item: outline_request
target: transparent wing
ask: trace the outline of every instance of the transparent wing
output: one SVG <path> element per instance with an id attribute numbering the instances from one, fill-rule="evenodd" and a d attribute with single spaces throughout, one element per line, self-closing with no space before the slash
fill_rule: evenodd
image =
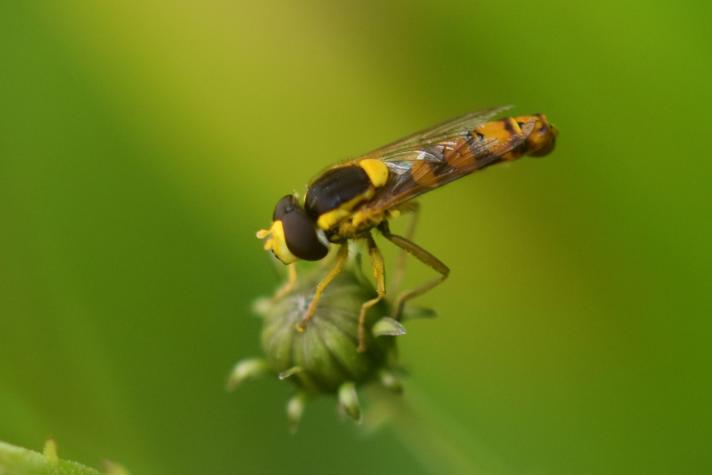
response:
<path id="1" fill-rule="evenodd" d="M 400 168 L 399 161 L 403 161 L 402 167 L 406 167 L 408 161 L 412 160 L 413 155 L 423 154 L 423 158 L 427 159 L 429 150 L 435 145 L 448 143 L 453 146 L 460 140 L 468 136 L 476 127 L 489 121 L 496 116 L 513 107 L 512 105 L 503 105 L 469 113 L 419 131 L 357 157 L 334 164 L 323 169 L 310 180 L 310 184 L 320 177 L 326 170 L 350 165 L 364 158 L 375 158 L 389 162 L 391 167 L 397 172 Z"/>
<path id="2" fill-rule="evenodd" d="M 437 135 L 437 141 L 424 141 L 409 142 L 406 148 L 399 142 L 397 147 L 387 149 L 385 153 L 377 158 L 383 161 L 388 166 L 390 174 L 387 184 L 378 190 L 376 195 L 362 208 L 380 211 L 393 208 L 422 194 L 498 162 L 502 157 L 524 142 L 533 124 L 523 124 L 521 135 L 511 135 L 506 142 L 494 137 L 472 137 L 471 129 L 445 128 L 447 132 L 443 135 Z M 458 154 L 476 158 L 466 161 L 458 161 Z M 468 124 L 475 123 L 474 128 L 482 122 L 466 122 Z M 485 117 L 491 118 L 494 114 Z"/>
<path id="3" fill-rule="evenodd" d="M 451 141 L 465 136 L 475 128 L 512 107 L 511 105 L 505 105 L 469 113 L 442 123 L 414 133 L 398 140 L 367 153 L 365 156 L 380 156 L 396 154 L 400 151 L 411 151 L 418 148 L 425 148 L 429 145 L 437 144 L 443 142 Z"/>

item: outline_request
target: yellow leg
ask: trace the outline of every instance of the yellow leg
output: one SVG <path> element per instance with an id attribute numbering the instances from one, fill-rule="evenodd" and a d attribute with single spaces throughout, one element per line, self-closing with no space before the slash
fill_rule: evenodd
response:
<path id="1" fill-rule="evenodd" d="M 414 235 L 419 215 L 420 205 L 418 202 L 409 202 L 398 210 L 403 214 L 406 213 L 412 213 L 412 217 L 405 231 L 405 239 L 412 240 Z M 402 249 L 397 261 L 394 271 L 390 280 L 390 290 L 395 291 L 399 290 L 404 276 L 406 264 L 406 259 L 408 254 L 406 250 Z"/>
<path id="2" fill-rule="evenodd" d="M 313 297 L 301 321 L 296 326 L 297 331 L 303 332 L 308 322 L 312 319 L 319 301 L 323 292 L 326 288 L 342 271 L 347 261 L 348 255 L 348 243 L 343 243 L 340 248 L 337 255 L 335 264 L 325 277 L 317 284 Z"/>
<path id="3" fill-rule="evenodd" d="M 401 236 L 391 234 L 387 223 L 385 220 L 378 228 L 386 238 L 390 241 L 439 273 L 439 277 L 420 286 L 400 294 L 395 303 L 395 311 L 393 318 L 397 320 L 400 318 L 404 304 L 409 300 L 423 294 L 436 286 L 442 282 L 448 277 L 450 270 L 445 264 L 433 255 L 415 243 Z"/>
<path id="4" fill-rule="evenodd" d="M 376 285 L 377 296 L 363 303 L 361 307 L 358 319 L 358 334 L 359 338 L 358 351 L 363 353 L 366 349 L 365 342 L 365 320 L 368 310 L 379 302 L 385 295 L 385 269 L 383 257 L 370 233 L 366 237 L 370 257 Z"/>
<path id="5" fill-rule="evenodd" d="M 288 265 L 288 277 L 287 281 L 279 288 L 273 297 L 273 300 L 276 301 L 280 300 L 292 290 L 297 279 L 296 266 L 295 262 Z"/>

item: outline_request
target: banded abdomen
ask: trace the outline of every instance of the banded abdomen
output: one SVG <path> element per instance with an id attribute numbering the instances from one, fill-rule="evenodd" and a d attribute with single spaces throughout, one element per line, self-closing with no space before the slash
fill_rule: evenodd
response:
<path id="1" fill-rule="evenodd" d="M 470 131 L 466 131 L 449 140 L 425 146 L 418 150 L 410 151 L 383 158 L 389 169 L 390 175 L 387 184 L 376 193 L 362 208 L 364 213 L 374 212 L 394 207 L 432 189 L 439 187 L 473 172 L 503 161 L 511 161 L 526 155 L 539 157 L 547 154 L 554 148 L 556 131 L 543 114 L 509 118 L 487 122 Z"/>

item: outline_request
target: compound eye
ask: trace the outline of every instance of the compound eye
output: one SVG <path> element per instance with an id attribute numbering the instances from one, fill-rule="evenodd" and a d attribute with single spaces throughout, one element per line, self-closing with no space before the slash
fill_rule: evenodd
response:
<path id="1" fill-rule="evenodd" d="M 282 198 L 276 205 L 273 219 L 281 221 L 283 226 L 286 244 L 290 252 L 295 256 L 301 259 L 313 261 L 322 259 L 328 252 L 328 246 L 321 241 L 318 236 L 315 223 L 306 213 L 293 196 L 288 195 Z"/>
<path id="2" fill-rule="evenodd" d="M 296 199 L 293 195 L 286 195 L 279 200 L 275 206 L 272 219 L 273 221 L 280 220 L 286 215 L 292 213 L 294 209 L 300 207 Z"/>

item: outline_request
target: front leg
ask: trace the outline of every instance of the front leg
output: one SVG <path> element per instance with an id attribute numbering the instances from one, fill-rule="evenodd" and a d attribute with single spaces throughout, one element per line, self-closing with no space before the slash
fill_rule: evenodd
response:
<path id="1" fill-rule="evenodd" d="M 276 291 L 273 297 L 273 301 L 278 301 L 288 294 L 293 289 L 297 279 L 296 266 L 295 262 L 288 265 L 288 278 L 286 282 Z"/>
<path id="2" fill-rule="evenodd" d="M 341 246 L 336 257 L 336 261 L 334 265 L 326 275 L 317 285 L 312 299 L 301 321 L 296 326 L 297 331 L 302 332 L 305 330 L 307 324 L 313 317 L 322 294 L 326 288 L 343 270 L 347 261 L 348 255 L 348 243 L 344 242 Z"/>

